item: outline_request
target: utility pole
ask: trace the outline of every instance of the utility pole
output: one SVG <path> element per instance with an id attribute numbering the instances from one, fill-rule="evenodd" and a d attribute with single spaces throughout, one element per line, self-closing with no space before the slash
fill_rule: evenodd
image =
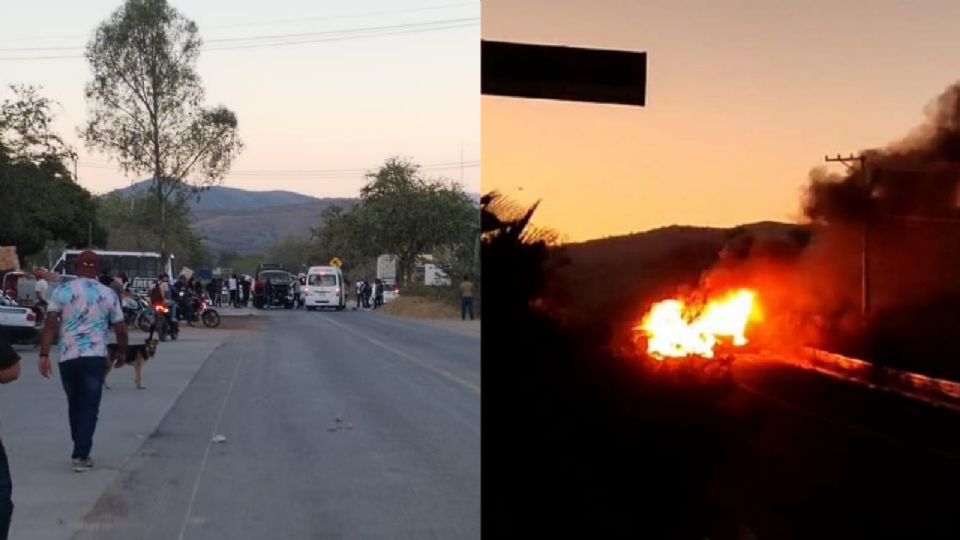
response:
<path id="1" fill-rule="evenodd" d="M 869 260 L 869 225 L 871 213 L 868 205 L 864 210 L 861 237 L 861 315 L 865 318 L 870 314 L 870 283 Z M 825 162 L 839 162 L 852 169 L 852 163 L 859 162 L 861 172 L 869 203 L 870 192 L 872 187 L 870 170 L 867 166 L 867 156 L 861 154 L 857 156 L 851 155 L 843 157 L 837 153 L 836 157 L 825 156 Z"/>
<path id="2" fill-rule="evenodd" d="M 78 170 L 78 154 L 74 151 L 70 151 L 69 156 L 73 162 L 74 182 L 79 183 Z"/>

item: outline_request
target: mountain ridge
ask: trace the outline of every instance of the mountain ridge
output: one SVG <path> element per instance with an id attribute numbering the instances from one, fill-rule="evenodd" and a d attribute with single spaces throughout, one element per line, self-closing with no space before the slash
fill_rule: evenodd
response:
<path id="1" fill-rule="evenodd" d="M 310 236 L 310 229 L 319 226 L 321 213 L 327 208 L 334 205 L 350 208 L 360 200 L 355 197 L 316 197 L 286 190 L 255 191 L 225 186 L 214 186 L 190 201 L 190 226 L 211 252 L 231 251 L 246 255 L 264 253 L 279 241 L 289 237 L 304 239 Z M 143 180 L 128 187 L 111 191 L 103 196 L 119 195 L 125 196 L 146 194 L 151 180 Z M 467 193 L 479 205 L 480 194 Z"/>

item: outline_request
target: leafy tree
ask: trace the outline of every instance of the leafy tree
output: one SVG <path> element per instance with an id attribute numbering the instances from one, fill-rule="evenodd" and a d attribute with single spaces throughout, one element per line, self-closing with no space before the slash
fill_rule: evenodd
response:
<path id="1" fill-rule="evenodd" d="M 141 197 L 130 197 L 118 194 L 112 194 L 99 199 L 99 216 L 108 236 L 107 248 L 114 250 L 149 251 L 155 249 L 159 238 L 154 217 L 157 203 L 156 199 L 148 195 Z M 168 217 L 168 248 L 176 257 L 176 264 L 195 268 L 209 266 L 213 259 L 201 240 L 189 227 L 189 215 L 184 207 L 173 207 Z"/>
<path id="2" fill-rule="evenodd" d="M 361 190 L 360 221 L 369 232 L 371 247 L 383 253 L 396 255 L 397 261 L 398 281 L 406 283 L 412 275 L 418 257 L 436 249 L 459 244 L 472 234 L 478 232 L 479 216 L 478 210 L 459 185 L 422 177 L 419 173 L 419 166 L 409 161 L 394 157 L 387 160 L 378 171 L 368 174 L 369 183 Z"/>
<path id="3" fill-rule="evenodd" d="M 313 230 L 313 260 L 324 265 L 335 257 L 344 262 L 343 271 L 349 275 L 359 277 L 369 277 L 375 273 L 376 258 L 379 254 L 377 248 L 370 242 L 371 227 L 365 220 L 368 216 L 357 208 L 348 210 L 335 205 L 327 208 L 321 213 L 322 225 Z"/>
<path id="4" fill-rule="evenodd" d="M 368 183 L 362 190 L 360 203 L 348 210 L 333 205 L 321 214 L 322 224 L 314 230 L 315 249 L 321 262 L 336 256 L 344 260 L 344 273 L 361 278 L 374 276 L 376 269 L 376 260 L 379 255 L 390 254 L 397 257 L 397 281 L 408 284 L 418 260 L 423 254 L 432 254 L 445 269 L 477 276 L 479 272 L 479 249 L 480 217 L 479 210 L 459 185 L 422 177 L 416 164 L 399 158 L 390 158 L 375 172 L 368 174 Z"/>
<path id="5" fill-rule="evenodd" d="M 276 243 L 268 252 L 266 258 L 269 262 L 282 264 L 287 270 L 294 273 L 298 273 L 301 265 L 318 263 L 316 251 L 311 240 L 294 237 L 290 236 Z"/>
<path id="6" fill-rule="evenodd" d="M 163 0 L 128 0 L 99 26 L 85 53 L 94 76 L 85 89 L 91 115 L 81 135 L 89 147 L 112 155 L 127 174 L 152 174 L 151 193 L 155 199 L 159 250 L 164 257 L 170 252 L 171 217 L 185 207 L 187 202 L 212 186 L 220 184 L 243 145 L 239 138 L 236 114 L 222 106 L 207 108 L 203 107 L 204 91 L 195 68 L 201 44 L 196 25 Z"/>
<path id="7" fill-rule="evenodd" d="M 53 102 L 41 96 L 38 88 L 26 86 L 11 86 L 14 96 L 0 103 L 0 190 L 5 205 L 0 213 L 0 245 L 15 245 L 20 255 L 26 257 L 39 253 L 48 241 L 62 241 L 73 247 L 85 246 L 92 238 L 94 245 L 102 245 L 105 238 L 104 231 L 96 223 L 96 204 L 91 194 L 76 182 L 65 161 L 74 153 L 51 128 L 53 116 L 50 110 Z"/>

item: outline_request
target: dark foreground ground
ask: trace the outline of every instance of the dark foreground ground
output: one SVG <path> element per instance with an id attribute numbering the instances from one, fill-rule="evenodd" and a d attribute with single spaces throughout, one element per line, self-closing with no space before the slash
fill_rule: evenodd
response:
<path id="1" fill-rule="evenodd" d="M 665 380 L 638 369 L 634 361 L 615 359 L 586 335 L 558 332 L 549 323 L 527 321 L 528 333 L 511 333 L 515 339 L 503 339 L 515 324 L 494 329 L 490 319 L 484 331 L 498 337 L 483 353 L 503 363 L 486 369 L 488 400 L 484 402 L 485 518 L 490 518 L 484 532 L 504 534 L 519 530 L 630 538 L 752 538 L 771 539 L 840 538 L 960 538 L 960 489 L 959 415 L 773 362 L 736 360 L 732 380 Z M 491 473 L 487 460 L 505 474 Z"/>

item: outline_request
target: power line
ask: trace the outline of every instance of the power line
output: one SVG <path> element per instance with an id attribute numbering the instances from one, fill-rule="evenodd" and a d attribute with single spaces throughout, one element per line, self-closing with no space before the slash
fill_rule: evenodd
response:
<path id="1" fill-rule="evenodd" d="M 357 33 L 385 31 L 390 30 L 425 28 L 437 25 L 441 25 L 478 22 L 480 19 L 476 17 L 448 19 L 391 25 L 335 30 L 295 33 L 249 36 L 204 40 L 204 44 L 221 43 L 268 41 L 283 39 L 290 39 L 329 36 L 349 35 Z M 58 51 L 82 51 L 84 46 L 70 46 L 68 47 L 26 47 L 0 48 L 0 52 Z"/>
<path id="2" fill-rule="evenodd" d="M 475 22 L 412 29 L 339 36 L 335 37 L 322 38 L 270 43 L 217 47 L 213 47 L 204 49 L 208 51 L 217 51 L 247 49 L 262 48 L 297 45 L 333 41 L 342 41 L 372 37 L 377 37 L 394 35 L 418 33 L 441 30 L 474 27 L 480 23 L 478 18 Z"/>
<path id="3" fill-rule="evenodd" d="M 215 29 L 266 26 L 277 24 L 301 24 L 307 22 L 348 19 L 410 13 L 451 9 L 469 6 L 480 6 L 479 1 L 416 7 L 412 8 L 327 16 L 305 17 L 294 19 L 287 19 L 260 21 L 253 22 L 210 25 L 202 25 L 202 29 Z M 0 42 L 27 41 L 40 41 L 70 39 L 86 39 L 90 35 L 76 34 L 67 35 L 28 36 L 12 37 L 0 37 Z"/>
<path id="4" fill-rule="evenodd" d="M 479 24 L 480 18 L 463 18 L 388 26 L 361 28 L 333 31 L 267 36 L 254 36 L 247 38 L 231 38 L 231 41 L 239 39 L 250 41 L 271 39 L 276 40 L 285 39 L 289 41 L 276 41 L 272 43 L 255 43 L 206 47 L 201 50 L 213 51 L 258 48 L 263 48 L 355 39 L 413 33 L 418 33 L 450 29 L 472 27 Z M 70 59 L 85 58 L 81 53 L 74 55 L 52 55 L 40 56 L 34 55 L 22 56 L 0 57 L 0 61 L 39 60 Z M 0 49 L 8 51 L 23 50 L 61 50 L 65 48 L 35 48 L 31 49 Z M 68 50 L 82 50 L 82 48 L 73 47 Z"/>
<path id="5" fill-rule="evenodd" d="M 334 30 L 312 32 L 281 34 L 228 38 L 205 40 L 205 43 L 222 43 L 281 39 L 294 38 L 315 37 L 332 35 L 347 34 L 358 32 L 388 30 L 408 28 L 414 28 L 442 24 L 451 24 L 471 22 L 478 22 L 480 19 L 476 17 L 469 17 L 467 18 L 448 19 L 433 21 L 426 21 L 415 23 L 409 23 L 372 27 L 366 27 L 354 29 Z"/>
<path id="6" fill-rule="evenodd" d="M 227 176 L 264 176 L 323 177 L 336 178 L 351 174 L 365 174 L 376 168 L 365 168 L 323 169 L 283 169 L 243 170 L 231 171 Z M 420 170 L 444 170 L 460 168 L 461 162 L 445 162 L 419 166 Z M 80 161 L 81 167 L 105 170 L 115 170 L 119 167 L 88 161 Z M 464 162 L 463 166 L 467 168 L 477 168 L 482 163 L 478 160 Z"/>
<path id="7" fill-rule="evenodd" d="M 330 16 L 310 17 L 295 19 L 291 19 L 257 22 L 232 24 L 218 25 L 214 25 L 203 27 L 212 29 L 221 28 L 232 28 L 258 26 L 265 26 L 273 24 L 289 24 L 329 20 L 335 20 L 384 15 L 398 14 L 438 10 L 469 6 L 479 6 L 481 2 L 463 2 L 463 3 L 423 7 L 399 10 L 392 10 L 350 15 L 350 14 Z"/>

